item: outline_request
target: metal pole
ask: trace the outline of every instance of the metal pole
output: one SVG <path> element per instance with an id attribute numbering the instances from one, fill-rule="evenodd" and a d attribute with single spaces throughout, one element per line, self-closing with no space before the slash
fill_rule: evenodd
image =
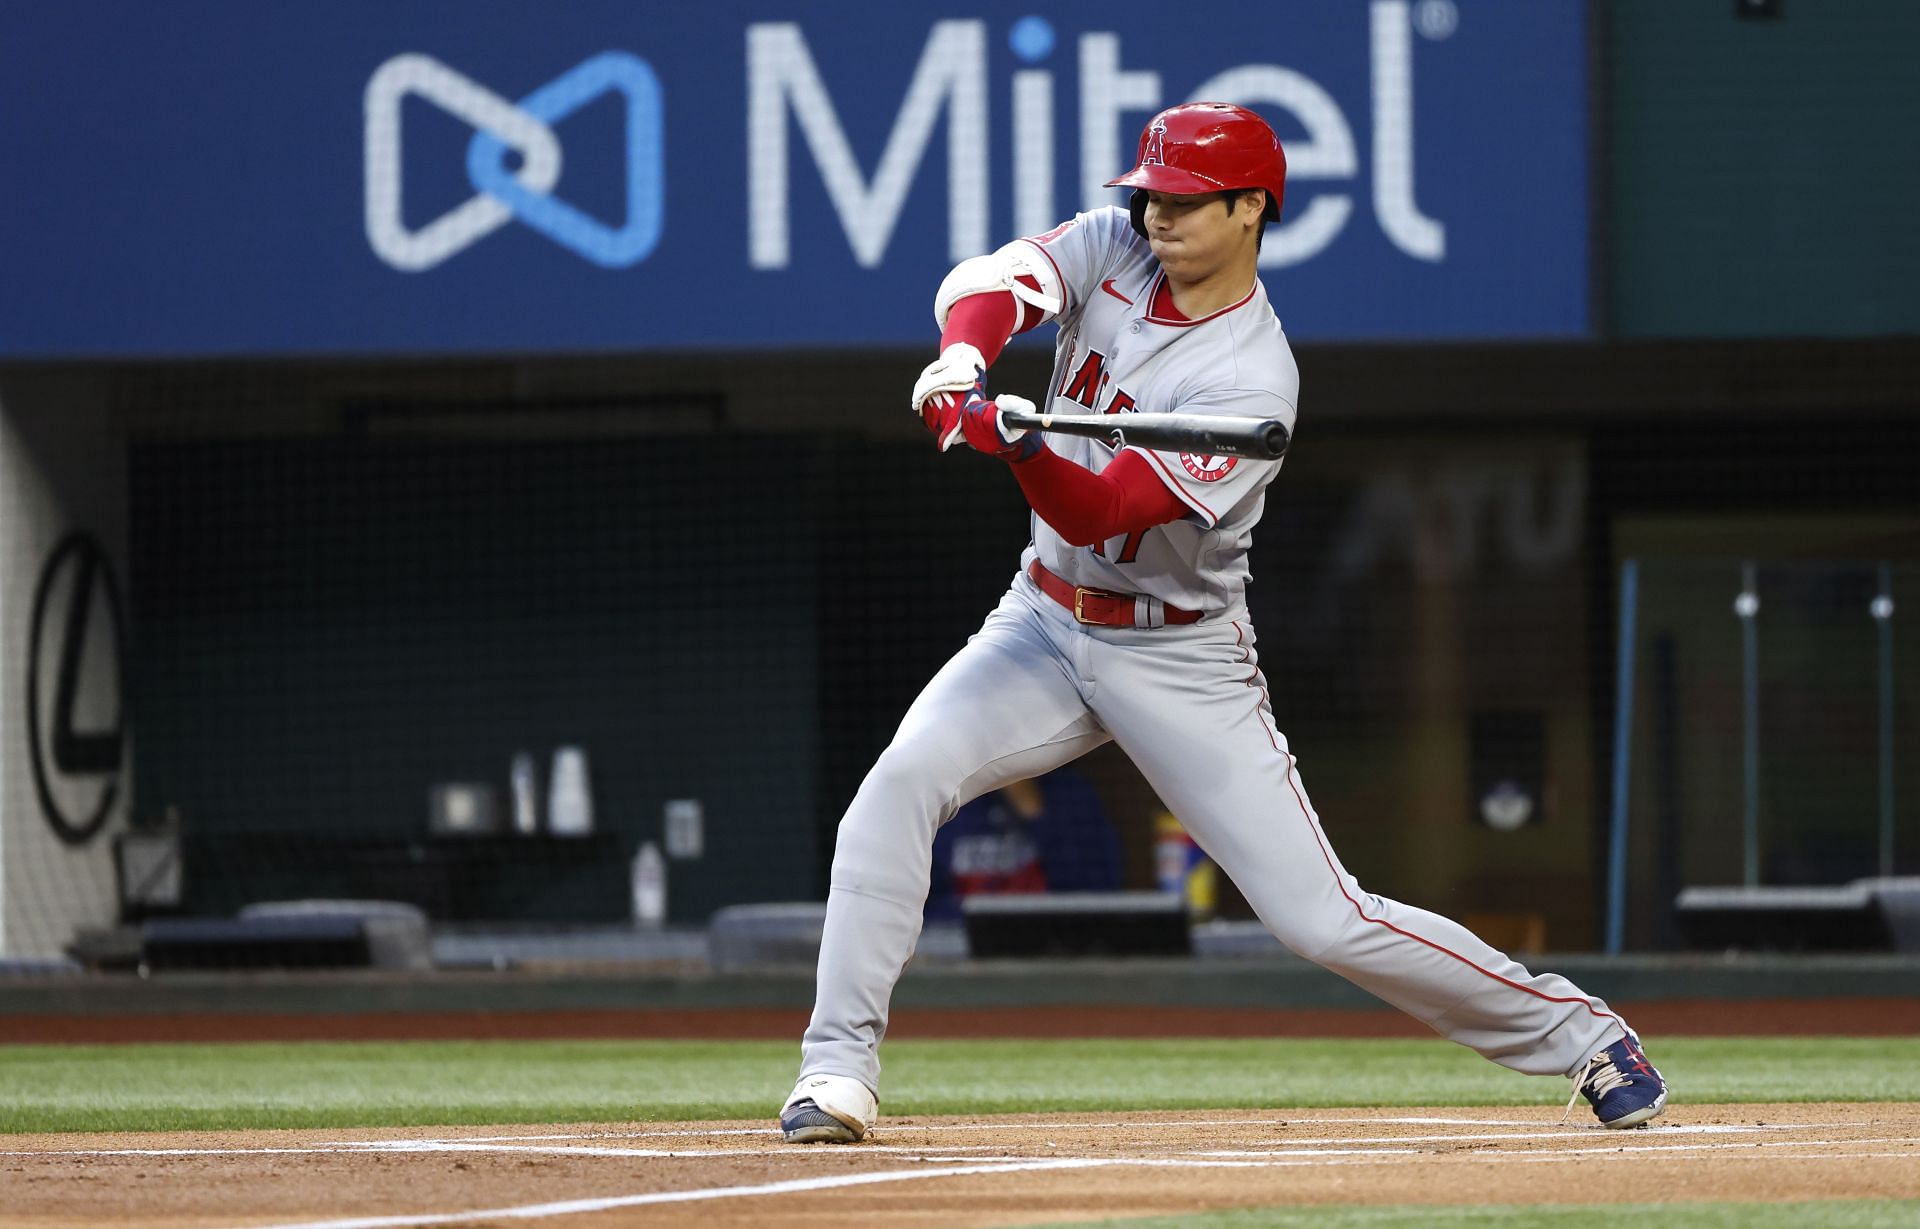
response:
<path id="1" fill-rule="evenodd" d="M 1623 951 L 1628 843 L 1628 796 L 1631 741 L 1631 727 L 1638 590 L 1638 561 L 1630 558 L 1622 566 L 1618 646 L 1611 829 L 1605 950 L 1616 955 Z"/>
<path id="2" fill-rule="evenodd" d="M 1894 735 L 1894 688 L 1892 619 L 1895 608 L 1892 593 L 1892 568 L 1883 562 L 1879 567 L 1879 591 L 1870 606 L 1870 612 L 1877 624 L 1879 654 L 1879 874 L 1885 878 L 1895 874 Z"/>
<path id="3" fill-rule="evenodd" d="M 1735 612 L 1742 622 L 1743 658 L 1743 709 L 1744 749 L 1743 782 L 1744 808 L 1743 837 L 1744 884 L 1757 887 L 1759 880 L 1759 758 L 1757 618 L 1759 602 L 1755 581 L 1756 566 L 1750 561 L 1742 564 L 1742 590 L 1735 601 Z"/>

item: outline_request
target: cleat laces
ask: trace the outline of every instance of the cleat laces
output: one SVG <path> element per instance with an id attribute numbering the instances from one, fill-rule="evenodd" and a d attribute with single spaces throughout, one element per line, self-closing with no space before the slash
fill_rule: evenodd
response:
<path id="1" fill-rule="evenodd" d="M 1632 1083 L 1632 1077 L 1618 1069 L 1604 1050 L 1593 1056 L 1580 1076 L 1575 1078 L 1573 1091 L 1559 1124 L 1566 1124 L 1583 1093 L 1587 1093 L 1591 1103 L 1597 1103 L 1608 1094 Z"/>

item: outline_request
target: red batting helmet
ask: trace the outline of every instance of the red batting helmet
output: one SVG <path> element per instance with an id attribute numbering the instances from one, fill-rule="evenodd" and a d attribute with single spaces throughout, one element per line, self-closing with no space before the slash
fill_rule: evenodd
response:
<path id="1" fill-rule="evenodd" d="M 1277 221 L 1284 193 L 1286 162 L 1280 142 L 1269 125 L 1253 111 L 1225 102 L 1191 102 L 1171 107 L 1157 114 L 1141 133 L 1135 168 L 1105 186 L 1134 188 L 1134 228 L 1141 229 L 1145 191 L 1195 195 L 1238 189 L 1264 189 L 1268 194 L 1265 221 Z"/>

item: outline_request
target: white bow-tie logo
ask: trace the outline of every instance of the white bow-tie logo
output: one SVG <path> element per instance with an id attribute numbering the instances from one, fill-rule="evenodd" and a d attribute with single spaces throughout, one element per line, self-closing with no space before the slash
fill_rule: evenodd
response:
<path id="1" fill-rule="evenodd" d="M 390 266 L 410 273 L 432 268 L 516 217 L 597 265 L 626 268 L 648 257 L 660 238 L 664 196 L 662 109 L 659 81 L 648 63 L 626 52 L 610 51 L 595 55 L 517 102 L 496 94 L 434 58 L 413 52 L 389 58 L 369 79 L 365 92 L 365 228 L 371 248 Z M 616 230 L 551 194 L 562 168 L 561 147 L 551 125 L 610 90 L 622 94 L 626 103 L 626 222 Z M 401 103 L 410 93 L 430 102 L 476 129 L 468 148 L 467 172 L 477 194 L 421 228 L 409 231 L 403 220 Z M 508 170 L 507 151 L 521 155 L 518 170 Z"/>

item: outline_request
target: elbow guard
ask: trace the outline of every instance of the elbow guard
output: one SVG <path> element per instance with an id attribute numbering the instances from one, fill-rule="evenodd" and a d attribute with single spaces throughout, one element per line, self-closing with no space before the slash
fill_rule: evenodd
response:
<path id="1" fill-rule="evenodd" d="M 944 330 L 951 307 L 961 299 L 972 295 L 1001 290 L 1010 291 L 1018 301 L 1035 307 L 1046 316 L 1058 315 L 1063 305 L 1063 290 L 1049 261 L 1034 258 L 1030 245 L 1016 240 L 987 255 L 971 257 L 955 266 L 938 288 L 934 305 L 936 324 Z M 1022 278 L 1031 280 L 1039 289 L 1027 284 Z"/>

